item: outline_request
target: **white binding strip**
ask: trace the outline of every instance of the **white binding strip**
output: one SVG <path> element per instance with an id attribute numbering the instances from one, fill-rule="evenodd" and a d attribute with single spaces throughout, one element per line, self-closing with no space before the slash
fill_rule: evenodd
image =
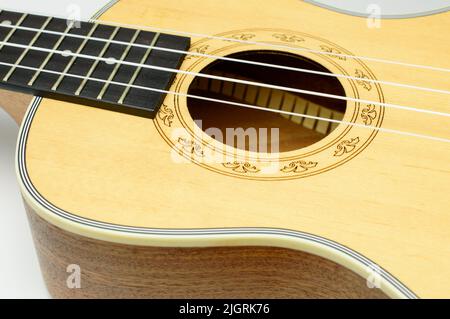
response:
<path id="1" fill-rule="evenodd" d="M 29 195 L 40 209 L 45 209 L 59 218 L 71 221 L 76 225 L 80 225 L 92 233 L 98 229 L 102 229 L 104 235 L 106 231 L 120 233 L 142 235 L 146 238 L 154 236 L 159 236 L 164 240 L 172 236 L 178 236 L 182 235 L 193 236 L 196 238 L 209 236 L 205 238 L 210 242 L 211 236 L 235 236 L 235 234 L 250 234 L 254 231 L 264 236 L 272 234 L 278 238 L 278 236 L 291 236 L 294 238 L 318 244 L 341 253 L 345 256 L 366 267 L 371 267 L 376 264 L 355 251 L 328 239 L 310 234 L 300 232 L 281 229 L 265 228 L 238 228 L 216 229 L 199 229 L 191 230 L 169 229 L 165 230 L 157 229 L 120 226 L 101 222 L 97 222 L 79 217 L 75 220 L 76 216 L 58 208 L 50 203 L 40 195 L 34 187 L 29 178 L 25 163 L 26 141 L 28 136 L 28 132 L 35 113 L 42 99 L 41 97 L 35 97 L 29 107 L 21 126 L 17 149 L 16 166 L 21 183 L 20 184 L 24 192 Z M 380 267 L 380 274 L 381 278 L 394 288 L 397 296 L 414 299 L 418 298 L 413 292 L 388 272 Z M 96 14 L 96 18 L 113 5 L 119 0 L 112 0 L 102 9 Z"/>
<path id="2" fill-rule="evenodd" d="M 31 199 L 34 207 L 39 207 L 41 216 L 46 219 L 50 218 L 50 222 L 70 231 L 75 231 L 73 227 L 67 228 L 67 221 L 72 222 L 79 234 L 101 240 L 111 240 L 119 243 L 130 244 L 130 239 L 134 240 L 131 244 L 142 244 L 149 241 L 154 245 L 157 240 L 159 245 L 171 247 L 175 241 L 178 247 L 183 243 L 188 244 L 194 242 L 198 245 L 206 240 L 212 246 L 222 243 L 228 243 L 227 238 L 241 236 L 245 236 L 247 240 L 256 236 L 260 245 L 262 239 L 274 236 L 270 241 L 273 245 L 273 240 L 281 239 L 291 239 L 314 243 L 342 254 L 353 260 L 354 265 L 359 264 L 370 269 L 377 264 L 357 252 L 338 243 L 319 236 L 294 230 L 274 228 L 236 227 L 228 228 L 166 229 L 126 226 L 112 224 L 85 218 L 65 211 L 55 206 L 40 195 L 33 185 L 28 174 L 25 163 L 26 143 L 30 126 L 42 98 L 38 97 L 32 103 L 25 117 L 21 130 L 18 143 L 17 162 L 17 169 L 21 178 L 21 186 Z M 418 298 L 414 293 L 389 273 L 380 267 L 379 276 L 395 289 L 395 297 L 404 297 L 414 299 Z M 280 245 L 280 247 L 291 248 L 306 251 L 304 247 L 291 247 Z M 325 258 L 332 260 L 336 256 L 327 254 Z M 52 215 L 42 214 L 42 210 L 48 210 Z M 343 266 L 348 267 L 346 263 L 338 262 Z M 120 239 L 127 237 L 127 241 Z M 381 287 L 387 288 L 384 283 Z"/>

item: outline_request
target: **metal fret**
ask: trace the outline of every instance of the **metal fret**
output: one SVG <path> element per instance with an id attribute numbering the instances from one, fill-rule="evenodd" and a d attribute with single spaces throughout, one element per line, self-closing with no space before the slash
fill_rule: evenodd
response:
<path id="1" fill-rule="evenodd" d="M 51 89 L 54 91 L 57 90 L 58 87 L 72 66 L 75 61 L 77 57 L 73 55 L 71 59 L 55 83 Z M 89 39 L 95 31 L 99 25 L 100 24 L 94 24 L 93 26 L 82 43 L 78 49 L 77 48 L 76 54 L 79 54 L 83 50 L 87 43 Z"/>
<path id="2" fill-rule="evenodd" d="M 140 30 L 136 30 L 131 40 L 129 45 L 127 46 L 119 60 L 117 61 L 115 66 L 113 70 L 108 78 L 106 83 L 104 84 L 102 89 L 99 94 L 98 93 L 97 99 L 102 99 L 103 96 L 110 84 L 114 77 L 117 73 L 121 65 L 121 64 L 127 56 L 132 46 L 135 42 L 137 38 L 140 33 Z"/>
<path id="3" fill-rule="evenodd" d="M 76 96 L 80 95 L 80 94 L 87 82 L 89 77 L 90 77 L 95 70 L 100 61 L 101 60 L 95 60 L 95 61 L 86 75 L 86 77 L 82 82 L 75 93 Z M 120 27 L 116 27 L 108 39 L 98 57 L 103 58 L 112 41 L 120 29 Z"/>
<path id="4" fill-rule="evenodd" d="M 36 71 L 36 72 L 28 83 L 29 86 L 32 86 L 36 80 L 39 75 L 45 67 L 50 60 L 54 53 L 52 51 L 41 64 L 38 71 Z M 60 45 L 69 31 L 73 28 L 74 24 L 74 22 L 70 22 L 67 27 L 61 36 L 55 44 L 52 49 L 53 50 L 57 50 Z"/>
<path id="5" fill-rule="evenodd" d="M 17 29 L 14 27 L 13 26 L 3 41 L 4 42 L 8 42 L 11 37 L 12 37 L 14 33 Z M 21 24 L 25 19 L 28 15 L 29 14 L 23 14 L 16 24 L 15 25 L 16 27 L 21 25 Z M 3 45 L 0 45 L 0 51 L 4 46 L 6 44 L 1 44 Z M 1 27 L 1 23 L 0 25 Z"/>
<path id="6" fill-rule="evenodd" d="M 124 100 L 128 94 L 128 93 L 135 81 L 138 76 L 140 71 L 141 71 L 142 67 L 138 67 L 135 71 L 132 77 L 128 83 L 118 102 L 119 104 L 123 104 Z M 160 33 L 156 33 L 150 45 L 140 62 L 140 64 L 144 64 L 148 57 L 152 51 L 153 47 L 156 43 L 160 35 Z"/>
<path id="7" fill-rule="evenodd" d="M 3 79 L 3 81 L 8 81 L 8 80 L 15 70 L 17 66 L 19 66 L 22 61 L 28 52 L 29 52 L 30 48 L 26 48 L 22 53 L 16 61 L 13 67 L 10 68 L 10 69 Z M 48 25 L 52 19 L 52 17 L 48 17 L 42 26 L 39 30 L 35 35 L 28 45 L 29 45 L 31 48 L 38 39 L 44 30 Z"/>
<path id="8" fill-rule="evenodd" d="M 42 96 L 115 111 L 153 118 L 157 113 L 166 94 L 174 80 L 173 72 L 152 71 L 145 66 L 159 65 L 172 69 L 179 69 L 190 43 L 190 38 L 181 36 L 107 25 L 101 23 L 83 22 L 79 31 L 74 29 L 76 21 L 68 21 L 64 19 L 2 10 L 0 5 L 0 86 L 5 86 L 14 90 L 22 91 Z M 158 52 L 154 49 L 157 45 L 181 53 Z M 73 34 L 77 39 L 70 39 Z M 145 90 L 152 87 L 155 90 Z"/>

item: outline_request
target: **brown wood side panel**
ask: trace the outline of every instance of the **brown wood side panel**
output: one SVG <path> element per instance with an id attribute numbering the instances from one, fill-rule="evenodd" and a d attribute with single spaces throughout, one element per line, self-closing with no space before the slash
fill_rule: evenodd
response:
<path id="1" fill-rule="evenodd" d="M 0 108 L 2 108 L 14 119 L 16 123 L 20 125 L 27 109 L 27 108 L 31 101 L 34 96 L 17 92 L 2 90 L 1 88 L 0 93 Z"/>
<path id="2" fill-rule="evenodd" d="M 30 207 L 26 205 L 29 220 L 43 275 L 51 296 L 58 298 L 387 298 L 380 290 L 367 288 L 365 280 L 344 267 L 323 258 L 302 252 L 280 248 L 264 247 L 169 248 L 135 246 L 105 242 L 76 235 L 62 230 L 50 224 L 37 215 Z M 68 288 L 66 282 L 69 274 L 66 267 L 71 264 L 79 265 L 81 269 L 81 288 Z"/>

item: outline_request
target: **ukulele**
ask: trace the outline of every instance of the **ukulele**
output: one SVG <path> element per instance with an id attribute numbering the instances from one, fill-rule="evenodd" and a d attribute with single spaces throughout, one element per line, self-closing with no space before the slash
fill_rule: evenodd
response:
<path id="1" fill-rule="evenodd" d="M 21 126 L 16 157 L 17 175 L 45 282 L 51 295 L 58 298 L 437 298 L 450 298 L 450 131 L 449 92 L 450 13 L 446 12 L 421 17 L 376 21 L 329 10 L 298 0 L 275 1 L 157 1 L 130 0 L 110 2 L 89 21 L 0 10 L 0 84 L 11 91 L 1 91 L 2 104 Z"/>

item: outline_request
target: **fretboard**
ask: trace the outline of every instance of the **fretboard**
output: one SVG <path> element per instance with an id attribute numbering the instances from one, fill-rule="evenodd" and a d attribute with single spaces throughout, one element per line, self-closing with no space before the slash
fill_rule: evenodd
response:
<path id="1" fill-rule="evenodd" d="M 89 22 L 71 22 L 63 19 L 1 10 L 0 15 L 0 86 L 30 92 L 38 95 L 88 105 L 153 117 L 161 105 L 167 91 L 172 83 L 175 73 L 146 67 L 153 66 L 177 70 L 181 64 L 185 54 L 158 50 L 151 47 L 159 47 L 187 51 L 190 44 L 190 38 Z"/>

